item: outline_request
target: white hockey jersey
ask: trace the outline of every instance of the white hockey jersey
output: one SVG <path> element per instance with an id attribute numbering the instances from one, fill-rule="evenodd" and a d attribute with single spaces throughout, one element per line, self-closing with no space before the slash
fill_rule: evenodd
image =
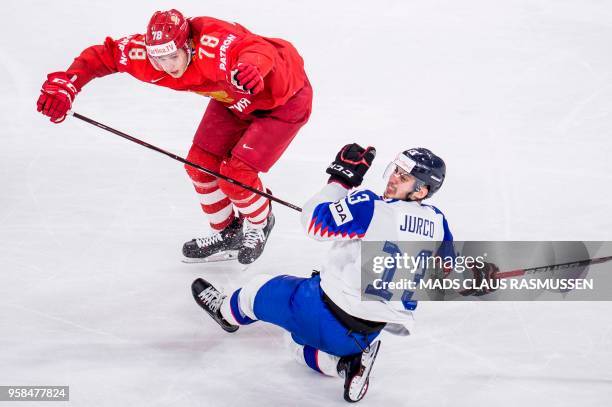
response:
<path id="1" fill-rule="evenodd" d="M 308 236 L 318 240 L 330 240 L 334 241 L 321 268 L 321 288 L 331 300 L 349 314 L 362 319 L 405 325 L 409 330 L 414 319 L 412 312 L 417 303 L 408 305 L 398 301 L 363 301 L 361 282 L 361 240 L 380 241 L 452 241 L 452 235 L 442 212 L 432 206 L 414 202 L 382 198 L 370 190 L 356 190 L 347 195 L 349 190 L 336 183 L 329 183 L 305 204 L 301 215 L 302 224 Z M 411 220 L 410 224 L 419 226 L 407 227 L 407 219 Z"/>

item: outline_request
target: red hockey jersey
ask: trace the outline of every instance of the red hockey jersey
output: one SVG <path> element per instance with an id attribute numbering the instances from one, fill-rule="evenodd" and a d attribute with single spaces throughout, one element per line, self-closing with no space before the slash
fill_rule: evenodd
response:
<path id="1" fill-rule="evenodd" d="M 116 40 L 108 37 L 103 45 L 95 45 L 84 50 L 74 61 L 67 71 L 69 77 L 76 76 L 73 82 L 79 89 L 94 78 L 118 72 L 125 72 L 142 81 L 177 90 L 192 91 L 213 98 L 239 114 L 247 114 L 255 110 L 269 110 L 283 104 L 304 85 L 306 78 L 304 71 L 302 58 L 290 43 L 281 39 L 261 37 L 252 33 L 240 25 L 208 17 L 194 17 L 189 20 L 193 53 L 191 61 L 183 76 L 177 79 L 154 67 L 147 56 L 143 34 L 136 34 Z M 264 90 L 256 95 L 242 93 L 230 83 L 231 70 L 239 63 L 248 63 L 257 66 L 264 79 Z"/>

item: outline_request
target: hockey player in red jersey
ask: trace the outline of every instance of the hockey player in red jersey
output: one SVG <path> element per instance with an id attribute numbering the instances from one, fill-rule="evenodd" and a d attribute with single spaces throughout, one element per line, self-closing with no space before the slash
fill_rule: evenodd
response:
<path id="1" fill-rule="evenodd" d="M 136 34 L 116 40 L 107 37 L 103 45 L 95 45 L 83 50 L 66 71 L 50 73 L 43 85 L 36 107 L 54 123 L 63 122 L 81 88 L 95 78 L 119 72 L 125 72 L 142 81 L 180 91 L 191 91 L 212 98 L 196 131 L 187 160 L 263 191 L 264 187 L 258 173 L 270 170 L 311 115 L 312 89 L 304 71 L 302 58 L 290 43 L 281 39 L 258 36 L 240 25 L 208 17 L 185 18 L 179 11 L 173 9 L 153 14 L 145 34 Z M 183 253 L 188 260 L 198 261 L 223 252 L 238 251 L 238 260 L 245 265 L 260 257 L 274 223 L 269 200 L 228 182 L 186 166 L 213 232 L 210 237 L 194 239 L 184 244 Z"/>

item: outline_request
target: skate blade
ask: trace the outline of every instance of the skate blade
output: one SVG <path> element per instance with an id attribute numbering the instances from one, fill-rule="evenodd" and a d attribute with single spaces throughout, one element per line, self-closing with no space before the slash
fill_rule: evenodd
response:
<path id="1" fill-rule="evenodd" d="M 205 258 L 193 258 L 183 257 L 182 262 L 190 264 L 195 263 L 212 263 L 219 262 L 237 260 L 238 250 L 228 250 L 230 251 L 225 251 L 214 254 Z"/>
<path id="2" fill-rule="evenodd" d="M 348 393 L 345 393 L 345 400 L 351 402 L 357 402 L 364 398 L 369 386 L 369 377 L 375 360 L 380 347 L 380 340 L 377 340 L 370 345 L 370 351 L 362 354 L 361 363 L 365 368 L 361 375 L 355 377 L 351 382 L 348 389 Z"/>

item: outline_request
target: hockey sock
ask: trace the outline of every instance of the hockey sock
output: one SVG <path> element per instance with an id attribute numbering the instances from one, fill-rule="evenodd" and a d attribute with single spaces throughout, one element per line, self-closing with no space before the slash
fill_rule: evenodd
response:
<path id="1" fill-rule="evenodd" d="M 269 275 L 262 274 L 256 276 L 246 283 L 242 288 L 238 289 L 230 296 L 225 300 L 221 307 L 221 313 L 224 318 L 231 323 L 239 325 L 248 325 L 258 320 L 254 312 L 255 297 L 261 287 L 274 277 Z"/>
<path id="2" fill-rule="evenodd" d="M 256 318 L 252 318 L 244 312 L 240 304 L 240 294 L 242 289 L 238 289 L 228 298 L 224 301 L 220 308 L 221 314 L 227 321 L 233 324 L 238 325 L 247 325 L 252 323 L 256 321 Z"/>
<path id="3" fill-rule="evenodd" d="M 232 221 L 234 217 L 233 205 L 227 196 L 219 189 L 217 180 L 216 180 L 205 183 L 193 181 L 196 191 L 199 194 L 201 206 L 203 210 L 208 216 L 211 228 L 216 231 L 220 231 L 226 228 Z"/>
<path id="4" fill-rule="evenodd" d="M 268 199 L 262 196 L 252 193 L 251 195 L 243 199 L 232 201 L 237 209 L 248 221 L 251 227 L 258 229 L 262 229 L 266 226 L 267 220 L 270 210 L 270 203 Z M 260 180 L 256 189 L 263 191 L 264 189 Z"/>
<path id="5" fill-rule="evenodd" d="M 318 372 L 327 376 L 335 377 L 339 377 L 337 367 L 340 357 L 329 354 L 308 345 L 301 345 L 291 340 L 289 344 L 290 349 L 296 361 L 301 364 L 305 365 Z"/>
<path id="6" fill-rule="evenodd" d="M 207 215 L 212 229 L 218 231 L 225 229 L 232 221 L 234 217 L 233 205 L 227 195 L 220 189 L 218 179 L 197 169 L 186 165 L 185 168 L 194 185 L 195 189 L 199 196 L 202 209 Z M 186 159 L 211 170 L 219 170 L 221 163 L 221 158 L 209 153 L 193 144 Z"/>

